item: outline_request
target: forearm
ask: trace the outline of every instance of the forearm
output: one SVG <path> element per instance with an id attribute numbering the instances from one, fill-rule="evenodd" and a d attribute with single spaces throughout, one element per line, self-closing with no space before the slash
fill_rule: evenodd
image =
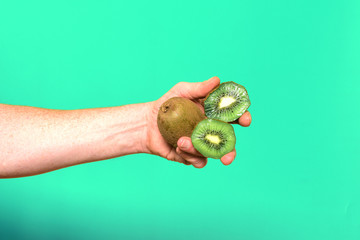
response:
<path id="1" fill-rule="evenodd" d="M 73 165 L 136 153 L 146 152 L 147 115 L 150 103 L 143 103 L 118 107 L 75 110 L 54 110 L 20 106 L 0 105 L 0 177 L 14 177 L 32 175 L 41 173 Z"/>

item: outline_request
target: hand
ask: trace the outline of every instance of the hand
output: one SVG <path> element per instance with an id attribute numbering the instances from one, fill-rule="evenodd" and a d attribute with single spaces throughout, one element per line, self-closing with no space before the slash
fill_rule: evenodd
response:
<path id="1" fill-rule="evenodd" d="M 148 151 L 152 154 L 158 155 L 172 161 L 176 161 L 188 165 L 192 164 L 195 168 L 201 168 L 205 166 L 207 162 L 207 159 L 195 149 L 189 137 L 181 137 L 178 141 L 176 149 L 168 144 L 159 132 L 157 124 L 157 116 L 159 109 L 163 102 L 173 97 L 181 97 L 190 99 L 197 104 L 202 111 L 204 111 L 203 106 L 203 102 L 208 93 L 219 85 L 220 81 L 218 77 L 213 77 L 206 81 L 197 83 L 193 83 L 181 82 L 177 84 L 158 100 L 152 103 L 151 110 L 148 119 L 147 145 Z M 233 122 L 245 127 L 249 126 L 251 122 L 251 115 L 247 110 L 237 121 Z M 233 151 L 225 155 L 221 158 L 221 162 L 225 165 L 231 164 L 235 158 L 236 153 L 235 148 Z"/>

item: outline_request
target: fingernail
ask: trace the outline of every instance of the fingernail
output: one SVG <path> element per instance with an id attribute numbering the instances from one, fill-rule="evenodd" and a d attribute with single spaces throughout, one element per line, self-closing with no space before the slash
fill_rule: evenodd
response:
<path id="1" fill-rule="evenodd" d="M 178 139 L 178 144 L 177 142 L 178 147 L 181 147 L 184 141 L 184 140 L 182 137 L 179 141 Z"/>
<path id="2" fill-rule="evenodd" d="M 181 148 L 186 149 L 190 148 L 189 147 L 189 142 L 186 140 L 182 140 L 180 144 Z"/>

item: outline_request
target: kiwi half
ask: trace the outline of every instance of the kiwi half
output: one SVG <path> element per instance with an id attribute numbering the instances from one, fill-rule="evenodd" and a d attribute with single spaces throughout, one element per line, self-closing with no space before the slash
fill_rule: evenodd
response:
<path id="1" fill-rule="evenodd" d="M 200 153 L 206 157 L 214 158 L 219 159 L 226 154 L 232 151 L 235 147 L 236 139 L 233 127 L 229 124 L 221 121 L 210 119 L 205 119 L 198 123 L 193 132 L 191 138 L 193 145 Z"/>
<path id="2" fill-rule="evenodd" d="M 234 82 L 224 82 L 217 88 L 211 92 L 207 97 L 204 102 L 204 106 L 206 117 L 213 119 L 217 119 L 226 122 L 231 122 L 239 118 L 249 107 L 251 103 L 247 92 L 245 88 L 241 85 Z"/>

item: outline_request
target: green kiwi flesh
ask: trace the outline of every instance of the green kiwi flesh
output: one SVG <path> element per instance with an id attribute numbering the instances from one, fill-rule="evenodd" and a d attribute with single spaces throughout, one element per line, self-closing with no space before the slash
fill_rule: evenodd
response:
<path id="1" fill-rule="evenodd" d="M 157 118 L 157 122 L 160 133 L 167 142 L 174 147 L 176 147 L 178 139 L 183 136 L 187 136 L 190 137 L 193 131 L 196 126 L 201 120 L 205 119 L 205 115 L 196 104 L 192 101 L 188 99 L 179 97 L 175 97 L 169 99 L 162 104 L 159 109 Z"/>
<path id="2" fill-rule="evenodd" d="M 234 82 L 224 82 L 217 88 L 208 95 L 204 102 L 204 106 L 206 117 L 213 119 L 217 119 L 226 122 L 231 122 L 239 118 L 249 107 L 251 103 L 247 92 L 245 88 L 241 85 Z"/>
<path id="3" fill-rule="evenodd" d="M 228 123 L 216 120 L 210 119 L 206 119 L 198 123 L 191 136 L 192 143 L 196 150 L 206 157 L 217 159 L 219 159 L 226 154 L 234 150 L 236 141 L 236 139 L 233 127 Z"/>

